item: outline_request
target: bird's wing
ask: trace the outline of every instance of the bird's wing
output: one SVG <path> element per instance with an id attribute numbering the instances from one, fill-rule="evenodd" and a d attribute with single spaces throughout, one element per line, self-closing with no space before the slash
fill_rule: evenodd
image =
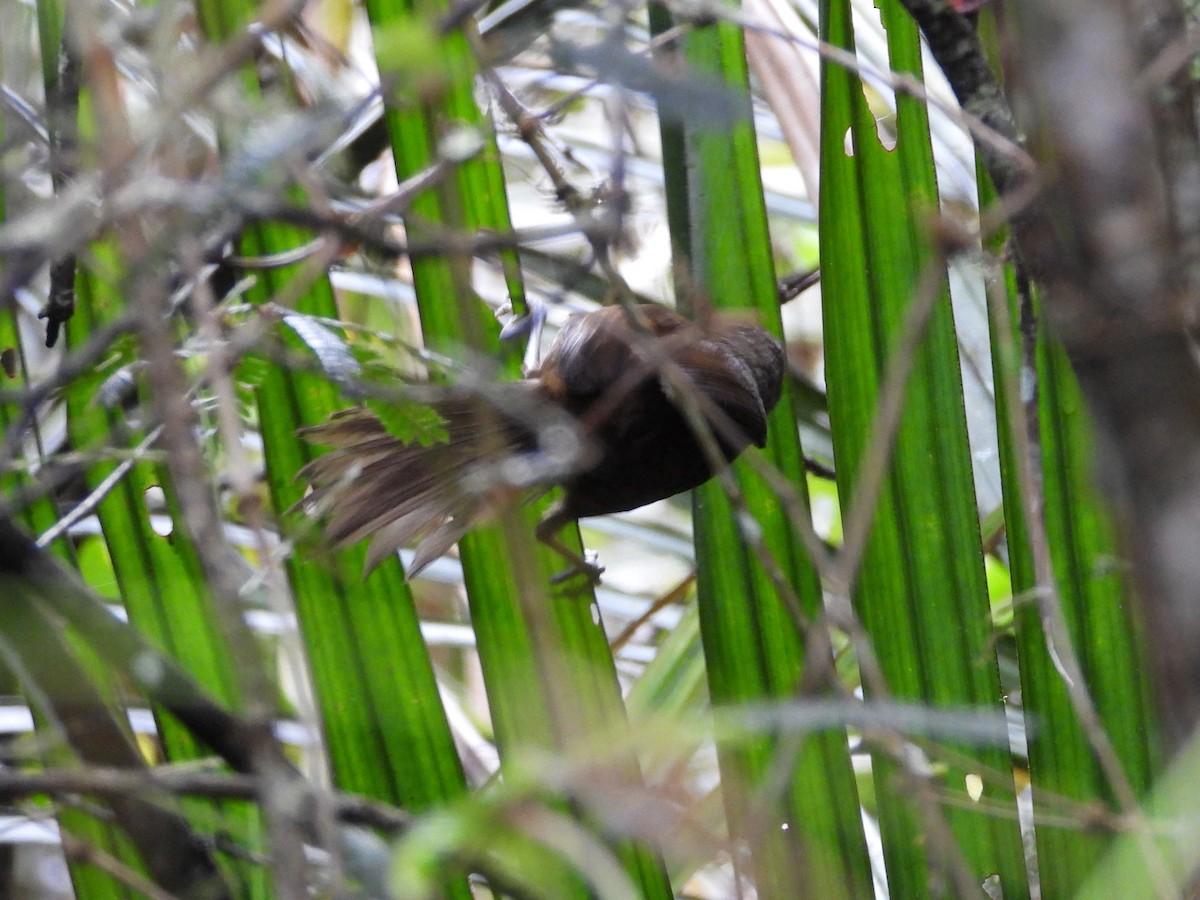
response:
<path id="1" fill-rule="evenodd" d="M 636 342 L 649 336 L 664 337 L 687 325 L 687 321 L 676 313 L 663 307 L 644 304 L 635 308 L 639 321 L 636 326 L 631 324 L 629 314 L 622 307 L 610 307 L 570 319 L 560 331 L 542 366 L 542 374 L 551 378 L 556 374 L 569 396 L 597 396 L 610 387 L 637 365 Z"/>
<path id="2" fill-rule="evenodd" d="M 642 304 L 635 309 L 640 321 L 635 328 L 624 308 L 611 307 L 569 320 L 556 339 L 542 368 L 543 378 L 550 383 L 556 375 L 566 396 L 593 397 L 617 386 L 621 378 L 633 375 L 642 366 L 648 379 L 656 376 L 655 358 L 637 347 L 648 335 L 664 339 L 661 347 L 664 355 L 681 368 L 697 393 L 720 408 L 743 432 L 747 442 L 764 447 L 767 433 L 767 410 L 752 368 L 720 333 L 695 340 L 688 339 L 682 330 L 697 328 L 681 316 L 663 307 Z M 556 388 L 547 384 L 553 394 Z"/>
<path id="3" fill-rule="evenodd" d="M 750 366 L 730 349 L 729 345 L 719 338 L 711 338 L 681 347 L 672 353 L 672 359 L 683 372 L 699 395 L 716 405 L 743 431 L 746 438 L 757 447 L 765 447 L 767 436 L 767 410 Z"/>

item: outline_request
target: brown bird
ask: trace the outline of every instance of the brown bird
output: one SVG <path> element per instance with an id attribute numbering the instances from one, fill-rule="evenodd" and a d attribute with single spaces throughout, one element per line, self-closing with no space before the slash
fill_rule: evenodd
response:
<path id="1" fill-rule="evenodd" d="M 556 534 L 571 519 L 629 510 L 701 485 L 715 473 L 710 455 L 678 398 L 686 397 L 711 434 L 716 453 L 729 462 L 750 444 L 765 446 L 768 414 L 780 397 L 786 360 L 780 343 L 759 326 L 721 317 L 702 327 L 665 308 L 641 304 L 630 311 L 615 306 L 571 318 L 559 332 L 540 367 L 524 380 L 469 390 L 461 386 L 432 389 L 432 405 L 445 422 L 447 441 L 426 446 L 404 443 L 391 435 L 374 415 L 362 409 L 347 410 L 302 434 L 334 449 L 305 466 L 300 473 L 314 488 L 301 504 L 313 514 L 328 514 L 327 535 L 334 544 L 348 544 L 372 535 L 368 568 L 410 542 L 417 545 L 410 576 L 438 558 L 460 537 L 500 508 L 558 484 L 565 488 L 561 499 L 547 512 L 537 530 L 537 536 L 594 578 L 600 573 L 557 541 Z"/>

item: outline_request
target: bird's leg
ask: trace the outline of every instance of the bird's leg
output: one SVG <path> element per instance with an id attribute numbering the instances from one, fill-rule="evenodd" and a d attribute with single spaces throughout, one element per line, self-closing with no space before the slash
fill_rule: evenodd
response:
<path id="1" fill-rule="evenodd" d="M 549 509 L 535 529 L 536 538 L 571 564 L 569 568 L 554 575 L 551 580 L 553 584 L 560 584 L 579 574 L 585 575 L 593 585 L 599 584 L 604 568 L 594 563 L 562 542 L 558 537 L 558 532 L 574 518 L 564 507 L 563 503 L 560 499 Z"/>

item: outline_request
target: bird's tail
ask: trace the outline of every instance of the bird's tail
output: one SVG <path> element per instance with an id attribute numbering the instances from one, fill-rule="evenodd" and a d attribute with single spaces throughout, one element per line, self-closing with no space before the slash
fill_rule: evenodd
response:
<path id="1" fill-rule="evenodd" d="M 326 535 L 334 545 L 347 545 L 371 536 L 366 565 L 368 570 L 403 546 L 415 545 L 416 551 L 407 573 L 413 576 L 441 556 L 470 529 L 486 521 L 502 507 L 521 501 L 535 490 L 559 481 L 577 463 L 578 447 L 563 437 L 574 432 L 573 424 L 538 400 L 534 384 L 523 382 L 491 387 L 495 397 L 448 388 L 440 392 L 432 405 L 445 422 L 446 440 L 426 445 L 405 443 L 392 435 L 375 415 L 361 407 L 337 413 L 324 423 L 300 431 L 308 441 L 330 447 L 331 451 L 308 463 L 297 475 L 313 488 L 298 505 L 311 514 L 326 519 Z"/>

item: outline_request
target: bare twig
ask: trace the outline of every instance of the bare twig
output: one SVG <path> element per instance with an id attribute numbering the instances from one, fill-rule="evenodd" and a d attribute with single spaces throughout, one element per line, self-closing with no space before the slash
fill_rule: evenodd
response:
<path id="1" fill-rule="evenodd" d="M 133 274 L 127 287 L 137 326 L 156 418 L 160 423 L 162 444 L 167 453 L 167 465 L 182 522 L 205 577 L 216 625 L 233 660 L 233 670 L 248 712 L 252 768 L 263 780 L 262 804 L 270 836 L 276 888 L 282 896 L 302 896 L 306 890 L 305 866 L 290 768 L 280 763 L 280 751 L 272 729 L 275 691 L 266 672 L 264 654 L 244 622 L 240 557 L 226 539 L 208 473 L 196 436 L 196 416 L 191 404 L 188 380 L 176 355 L 170 321 L 169 294 L 150 263 L 155 248 L 147 238 L 146 223 L 125 214 L 114 222 L 123 253 Z M 133 143 L 110 51 L 101 41 L 93 40 L 85 49 L 89 61 L 107 175 L 123 171 L 143 145 Z M 219 80 L 236 69 L 232 61 L 210 73 Z M 275 5 L 289 18 L 299 7 Z"/>
<path id="2" fill-rule="evenodd" d="M 257 800 L 261 792 L 261 782 L 252 775 L 218 773 L 166 768 L 136 770 L 91 766 L 85 769 L 47 769 L 35 772 L 0 771 L 0 797 L 8 801 L 44 794 L 54 796 L 74 795 L 78 794 L 104 798 L 161 791 L 170 794 L 223 799 Z M 338 818 L 347 823 L 378 828 L 394 833 L 406 830 L 412 824 L 412 817 L 402 810 L 367 798 L 332 793 L 329 799 Z"/>
<path id="3" fill-rule="evenodd" d="M 579 230 L 591 246 L 597 262 L 618 298 L 633 298 L 633 293 L 612 263 L 610 251 L 612 245 L 619 239 L 625 199 L 622 195 L 586 196 L 567 179 L 550 148 L 542 121 L 529 113 L 492 67 L 482 63 L 487 57 L 475 42 L 476 56 L 481 60 L 482 70 L 501 108 L 517 130 L 518 136 L 530 148 L 553 185 L 558 199 L 573 217 Z"/>
<path id="4" fill-rule="evenodd" d="M 47 547 L 93 511 L 147 453 L 161 435 L 161 428 L 153 428 L 134 450 L 131 455 L 120 463 L 82 500 L 65 515 L 39 536 L 37 544 L 42 547 Z"/>
<path id="5" fill-rule="evenodd" d="M 126 865 L 111 854 L 106 852 L 92 842 L 78 837 L 64 830 L 60 826 L 59 835 L 64 855 L 68 860 L 93 866 L 109 875 L 118 883 L 151 900 L 179 900 L 179 895 L 164 890 L 140 873 Z"/>

